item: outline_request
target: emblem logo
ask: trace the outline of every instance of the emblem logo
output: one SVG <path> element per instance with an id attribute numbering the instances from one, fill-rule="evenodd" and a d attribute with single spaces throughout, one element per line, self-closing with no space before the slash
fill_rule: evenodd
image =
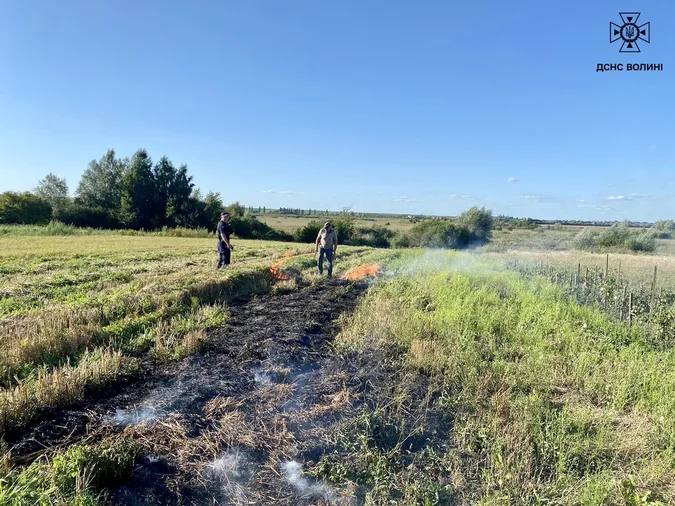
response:
<path id="1" fill-rule="evenodd" d="M 643 41 L 650 44 L 650 23 L 648 22 L 641 25 L 637 24 L 640 13 L 636 12 L 623 12 L 619 14 L 623 23 L 621 26 L 613 22 L 610 22 L 610 44 L 619 40 L 623 41 L 619 52 L 626 52 L 631 53 L 640 52 L 638 41 Z"/>

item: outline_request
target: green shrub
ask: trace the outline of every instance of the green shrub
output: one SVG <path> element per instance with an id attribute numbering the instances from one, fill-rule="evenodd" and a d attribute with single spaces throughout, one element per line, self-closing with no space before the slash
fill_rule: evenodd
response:
<path id="1" fill-rule="evenodd" d="M 604 247 L 625 248 L 635 251 L 652 252 L 656 250 L 656 238 L 657 234 L 652 231 L 635 232 L 630 229 L 626 221 L 620 224 L 615 224 L 597 235 L 589 229 L 584 229 L 575 236 L 572 242 L 573 246 L 578 249 L 592 249 L 598 246 Z"/>
<path id="2" fill-rule="evenodd" d="M 491 239 L 494 223 L 494 219 L 490 210 L 486 210 L 485 207 L 481 208 L 475 206 L 460 214 L 457 218 L 456 222 L 460 229 L 466 230 L 469 233 L 467 238 L 469 242 L 478 242 L 483 243 L 487 242 Z"/>
<path id="3" fill-rule="evenodd" d="M 602 231 L 598 237 L 598 246 L 623 246 L 630 237 L 630 230 L 626 224 L 623 223 L 620 225 L 615 224 L 608 228 Z"/>
<path id="4" fill-rule="evenodd" d="M 657 230 L 669 233 L 671 233 L 675 232 L 675 221 L 671 220 L 659 220 L 654 224 L 654 228 Z"/>
<path id="5" fill-rule="evenodd" d="M 488 243 L 492 236 L 492 229 L 494 222 L 490 211 L 473 207 L 459 216 L 456 220 L 441 218 L 428 219 L 415 224 L 409 232 L 393 241 L 397 246 L 407 245 L 407 247 L 439 248 L 460 249 Z"/>
<path id="6" fill-rule="evenodd" d="M 361 246 L 368 246 L 380 248 L 387 248 L 391 246 L 391 241 L 396 235 L 394 232 L 382 226 L 376 226 L 372 227 L 360 227 L 356 229 L 349 243 L 350 245 Z"/>
<path id="7" fill-rule="evenodd" d="M 245 217 L 236 217 L 231 219 L 230 222 L 234 230 L 235 235 L 239 238 L 246 239 L 273 240 L 276 241 L 292 241 L 294 237 L 289 234 L 278 231 L 266 224 L 250 216 Z"/>
<path id="8" fill-rule="evenodd" d="M 593 248 L 596 244 L 596 234 L 592 230 L 588 229 L 584 229 L 576 234 L 572 241 L 573 247 L 583 250 Z"/>
<path id="9" fill-rule="evenodd" d="M 102 208 L 94 208 L 78 204 L 71 204 L 59 211 L 59 221 L 77 227 L 88 227 L 102 229 L 116 229 L 121 227 L 120 223 L 107 211 Z"/>
<path id="10" fill-rule="evenodd" d="M 9 224 L 46 224 L 52 219 L 52 207 L 47 201 L 32 193 L 28 192 L 19 193 L 13 192 L 0 193 L 0 223 Z"/>
<path id="11" fill-rule="evenodd" d="M 318 234 L 322 227 L 322 224 L 314 220 L 301 228 L 297 229 L 293 236 L 294 241 L 302 243 L 312 243 L 317 239 Z"/>
<path id="12" fill-rule="evenodd" d="M 653 252 L 656 248 L 656 240 L 654 235 L 649 232 L 643 232 L 638 234 L 633 235 L 627 239 L 625 245 L 629 248 L 634 251 Z"/>

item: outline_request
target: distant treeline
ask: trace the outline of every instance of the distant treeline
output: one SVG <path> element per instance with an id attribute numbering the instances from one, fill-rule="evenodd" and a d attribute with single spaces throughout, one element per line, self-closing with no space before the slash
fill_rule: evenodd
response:
<path id="1" fill-rule="evenodd" d="M 140 149 L 130 158 L 121 158 L 111 149 L 100 159 L 91 161 L 82 176 L 72 198 L 66 180 L 51 173 L 39 182 L 32 192 L 7 192 L 0 194 L 0 224 L 46 225 L 51 223 L 48 230 L 55 234 L 74 234 L 73 227 L 94 230 L 162 231 L 169 236 L 168 230 L 181 231 L 175 235 L 190 235 L 184 231 L 193 230 L 200 236 L 212 235 L 222 210 L 227 209 L 232 217 L 231 222 L 237 237 L 243 238 L 306 242 L 314 241 L 322 225 L 321 221 L 313 221 L 291 234 L 274 229 L 256 218 L 252 206 L 248 208 L 236 202 L 226 207 L 219 193 L 209 192 L 204 196 L 194 184 L 185 164 L 176 167 L 166 156 L 153 163 L 146 150 Z M 459 248 L 490 241 L 494 221 L 490 210 L 474 207 L 455 218 L 429 218 L 416 224 L 408 232 L 394 232 L 385 227 L 356 227 L 354 213 L 346 209 L 331 218 L 343 244 L 364 245 L 379 247 L 438 247 Z M 327 211 L 292 209 L 283 208 L 270 212 L 311 216 L 332 215 Z M 265 213 L 268 209 L 258 207 L 258 211 Z"/>
<path id="2" fill-rule="evenodd" d="M 204 196 L 193 184 L 186 165 L 176 166 L 165 156 L 154 163 L 146 151 L 141 148 L 130 158 L 117 158 L 114 150 L 109 150 L 100 160 L 92 160 L 83 174 L 75 191 L 75 197 L 71 198 L 66 180 L 50 173 L 38 183 L 34 191 L 21 193 L 7 192 L 0 195 L 0 223 L 42 224 L 54 220 L 80 227 L 114 229 L 155 230 L 164 227 L 182 227 L 187 228 L 214 227 L 224 206 L 219 194 L 211 192 Z"/>

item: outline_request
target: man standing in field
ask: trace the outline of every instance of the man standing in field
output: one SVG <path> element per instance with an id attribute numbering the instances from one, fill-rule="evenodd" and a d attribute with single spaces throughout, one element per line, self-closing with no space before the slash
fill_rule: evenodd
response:
<path id="1" fill-rule="evenodd" d="M 332 273 L 335 253 L 337 249 L 338 243 L 337 231 L 333 227 L 331 223 L 328 221 L 320 231 L 315 242 L 316 249 L 314 253 L 319 252 L 318 267 L 319 276 L 323 274 L 323 261 L 325 255 L 328 261 L 328 278 L 332 278 Z"/>
<path id="2" fill-rule="evenodd" d="M 230 236 L 234 231 L 232 227 L 228 222 L 230 213 L 222 212 L 220 221 L 217 226 L 217 235 L 218 241 L 217 246 L 220 257 L 217 267 L 217 270 L 225 265 L 229 265 L 231 260 L 231 251 L 234 249 L 230 241 Z"/>

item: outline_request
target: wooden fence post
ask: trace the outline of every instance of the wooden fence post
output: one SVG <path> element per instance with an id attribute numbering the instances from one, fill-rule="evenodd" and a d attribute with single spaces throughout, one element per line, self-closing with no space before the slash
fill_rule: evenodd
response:
<path id="1" fill-rule="evenodd" d="M 633 296 L 632 292 L 629 293 L 628 310 L 628 317 L 629 329 L 632 325 L 632 294 Z"/>
<path id="2" fill-rule="evenodd" d="M 655 297 L 656 292 L 657 274 L 657 267 L 656 264 L 654 267 L 654 271 L 652 284 L 651 291 L 650 306 L 649 317 L 651 321 L 651 319 L 654 307 Z"/>
<path id="3" fill-rule="evenodd" d="M 618 273 L 617 282 L 617 286 L 620 286 L 621 282 L 621 260 L 619 260 Z"/>

